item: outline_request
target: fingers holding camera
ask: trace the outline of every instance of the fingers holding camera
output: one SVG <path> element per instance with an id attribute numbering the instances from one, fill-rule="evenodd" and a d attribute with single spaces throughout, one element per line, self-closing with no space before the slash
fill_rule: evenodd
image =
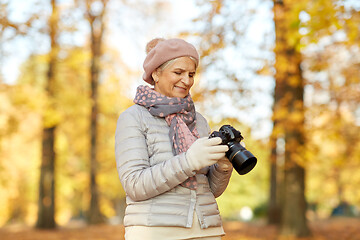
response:
<path id="1" fill-rule="evenodd" d="M 221 138 L 217 137 L 215 138 L 211 138 L 203 137 L 205 138 L 200 138 L 195 141 L 186 152 L 186 157 L 188 162 L 190 166 L 193 170 L 199 170 L 203 168 L 214 164 L 221 159 L 225 157 L 225 153 L 229 150 L 227 145 L 219 145 L 221 142 Z"/>
<path id="2" fill-rule="evenodd" d="M 225 155 L 225 154 L 228 150 L 229 149 L 227 145 L 217 145 L 209 147 L 209 150 L 210 152 L 215 154 L 220 153 L 224 155 Z"/>
<path id="3" fill-rule="evenodd" d="M 217 160 L 216 167 L 221 171 L 226 172 L 231 170 L 232 169 L 232 165 L 230 161 L 225 157 L 225 153 L 229 150 L 229 147 L 226 145 L 217 145 L 212 148 L 213 152 L 214 150 L 214 158 L 215 156 Z M 214 142 L 214 144 L 220 144 L 222 141 L 220 137 L 216 137 L 211 139 L 215 139 Z M 217 152 L 217 154 L 215 154 L 216 150 Z"/>
<path id="4" fill-rule="evenodd" d="M 220 145 L 220 144 L 222 141 L 220 137 L 217 137 L 209 139 L 210 140 L 211 148 L 209 148 L 209 152 L 211 153 L 211 158 L 212 156 L 214 160 L 219 161 L 219 160 L 224 158 L 225 157 L 225 153 L 229 150 L 229 147 L 226 145 Z"/>
<path id="5" fill-rule="evenodd" d="M 216 146 L 214 145 L 218 145 L 221 144 L 222 140 L 220 137 L 216 137 L 210 138 L 205 137 L 201 139 L 208 139 L 208 144 Z"/>

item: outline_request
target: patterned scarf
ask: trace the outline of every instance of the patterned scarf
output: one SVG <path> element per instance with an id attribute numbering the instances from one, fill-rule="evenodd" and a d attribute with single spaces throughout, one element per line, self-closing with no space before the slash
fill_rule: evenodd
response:
<path id="1" fill-rule="evenodd" d="M 189 93 L 185 98 L 173 97 L 168 97 L 161 94 L 150 88 L 150 87 L 141 85 L 137 89 L 136 95 L 134 101 L 137 104 L 146 107 L 149 111 L 151 115 L 164 118 L 170 127 L 169 133 L 174 155 L 177 155 L 188 150 L 188 149 L 199 136 L 195 126 L 196 124 L 196 116 L 195 107 L 190 95 Z M 195 177 L 190 177 L 180 185 L 192 189 L 196 189 L 197 183 Z"/>

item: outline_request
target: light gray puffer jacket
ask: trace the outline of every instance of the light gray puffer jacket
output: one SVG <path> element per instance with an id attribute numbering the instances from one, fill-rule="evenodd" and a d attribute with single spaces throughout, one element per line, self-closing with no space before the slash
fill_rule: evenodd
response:
<path id="1" fill-rule="evenodd" d="M 190 167 L 184 153 L 174 156 L 169 137 L 169 127 L 164 118 L 155 117 L 151 115 L 147 109 L 138 105 L 133 105 L 121 114 L 118 120 L 115 138 L 115 151 L 118 174 L 127 196 L 126 200 L 127 204 L 124 221 L 125 226 L 141 225 L 146 226 L 168 226 L 191 227 L 194 210 L 197 214 L 202 228 L 207 228 L 223 225 L 215 198 L 221 195 L 227 186 L 232 172 L 223 172 L 219 171 L 216 164 L 203 169 L 196 173 Z M 197 113 L 197 122 L 196 127 L 201 137 L 209 136 L 210 129 L 205 119 L 201 114 Z M 189 177 L 196 175 L 198 186 L 196 190 L 190 190 L 179 185 Z"/>

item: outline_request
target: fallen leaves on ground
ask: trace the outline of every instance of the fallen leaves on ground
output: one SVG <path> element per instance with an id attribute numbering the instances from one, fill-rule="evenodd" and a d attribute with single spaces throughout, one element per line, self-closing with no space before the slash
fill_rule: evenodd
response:
<path id="1" fill-rule="evenodd" d="M 360 240 L 360 218 L 333 218 L 326 220 L 320 220 L 314 221 L 309 224 L 310 229 L 312 233 L 311 237 L 305 238 L 296 238 L 296 240 Z M 279 230 L 274 226 L 267 226 L 263 224 L 250 223 L 232 222 L 228 222 L 224 225 L 226 233 L 227 233 L 223 240 L 289 240 L 293 238 L 278 237 Z"/>
<path id="2" fill-rule="evenodd" d="M 0 239 L 3 240 L 119 240 L 124 239 L 124 227 L 121 225 L 97 225 L 93 226 L 89 226 L 79 228 L 61 227 L 55 230 L 38 230 L 33 228 L 20 226 L 8 226 L 0 229 Z M 334 218 L 334 219 L 314 221 L 310 223 L 310 228 L 312 232 L 312 236 L 308 238 L 300 238 L 297 240 L 360 240 L 360 218 Z M 262 223 L 227 222 L 226 222 L 224 224 L 226 235 L 222 240 L 287 240 L 290 238 L 278 238 L 278 229 L 274 226 L 269 226 Z"/>

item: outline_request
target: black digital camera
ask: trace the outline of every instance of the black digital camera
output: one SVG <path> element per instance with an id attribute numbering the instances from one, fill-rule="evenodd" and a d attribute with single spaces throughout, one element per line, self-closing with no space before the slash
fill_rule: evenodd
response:
<path id="1" fill-rule="evenodd" d="M 212 132 L 209 138 L 218 137 L 222 138 L 222 145 L 227 145 L 230 149 L 226 152 L 226 156 L 232 164 L 236 171 L 241 175 L 247 174 L 249 172 L 254 168 L 257 163 L 257 158 L 253 154 L 240 144 L 240 143 L 243 138 L 240 131 L 237 130 L 230 125 L 223 125 L 219 130 Z"/>

